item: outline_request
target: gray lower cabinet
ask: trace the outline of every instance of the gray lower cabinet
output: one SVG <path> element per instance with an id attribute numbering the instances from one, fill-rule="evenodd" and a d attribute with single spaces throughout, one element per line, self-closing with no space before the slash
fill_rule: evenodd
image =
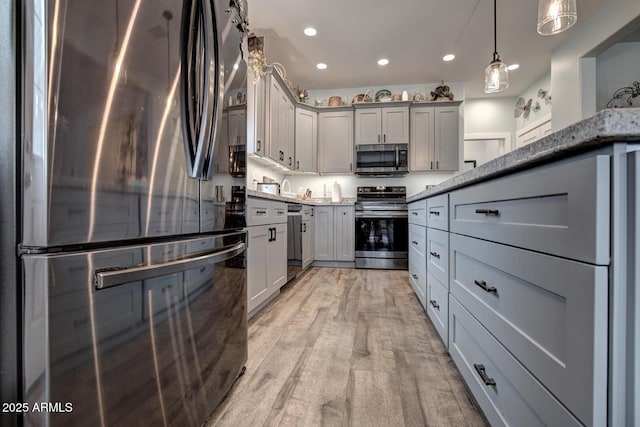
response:
<path id="1" fill-rule="evenodd" d="M 315 260 L 320 261 L 347 261 L 351 262 L 355 260 L 355 212 L 353 206 L 316 206 L 314 211 L 315 221 L 315 252 Z"/>
<path id="2" fill-rule="evenodd" d="M 256 198 L 249 198 L 247 205 L 248 212 L 247 221 L 248 240 L 247 257 L 247 282 L 248 312 L 250 313 L 275 293 L 286 283 L 287 275 L 287 208 L 285 203 Z"/>
<path id="3" fill-rule="evenodd" d="M 354 140 L 353 125 L 353 109 L 318 113 L 318 173 L 353 173 Z"/>
<path id="4" fill-rule="evenodd" d="M 426 202 L 423 200 L 410 203 L 408 207 L 409 213 L 409 249 L 408 253 L 409 281 L 423 308 L 427 311 L 427 277 L 425 257 L 427 241 L 427 237 L 426 218 L 425 214 L 426 210 Z"/>
<path id="5" fill-rule="evenodd" d="M 455 297 L 450 297 L 449 316 L 450 331 L 449 336 L 449 352 L 469 388 L 492 426 L 581 426 L 582 424 L 524 367 L 471 315 Z"/>

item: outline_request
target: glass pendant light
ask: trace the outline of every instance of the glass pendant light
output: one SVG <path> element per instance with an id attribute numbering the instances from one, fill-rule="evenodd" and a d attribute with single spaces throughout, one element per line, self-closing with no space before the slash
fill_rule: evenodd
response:
<path id="1" fill-rule="evenodd" d="M 552 35 L 566 30 L 575 24 L 577 20 L 577 11 L 576 0 L 539 0 L 538 9 L 538 15 L 537 32 L 542 35 Z"/>
<path id="2" fill-rule="evenodd" d="M 507 65 L 501 61 L 500 57 L 497 51 L 497 11 L 496 0 L 494 0 L 494 49 L 492 62 L 489 65 L 485 70 L 485 76 L 484 89 L 485 93 L 495 93 L 503 91 L 509 87 L 509 82 Z"/>

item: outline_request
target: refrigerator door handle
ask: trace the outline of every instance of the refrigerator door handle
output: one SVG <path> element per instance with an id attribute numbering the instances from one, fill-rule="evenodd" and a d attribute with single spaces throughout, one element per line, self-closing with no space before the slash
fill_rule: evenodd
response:
<path id="1" fill-rule="evenodd" d="M 212 179 L 215 147 L 217 137 L 222 125 L 223 108 L 225 88 L 224 79 L 225 73 L 222 36 L 223 29 L 218 27 L 218 18 L 222 17 L 221 11 L 215 9 L 217 2 L 210 0 L 200 0 L 203 2 L 204 20 L 210 23 L 213 26 L 207 34 L 211 37 L 210 43 L 206 47 L 209 52 L 206 64 L 210 67 L 211 55 L 210 49 L 213 48 L 213 60 L 217 69 L 212 71 L 214 79 L 212 92 L 213 96 L 211 109 L 208 118 L 211 127 L 207 126 L 207 138 L 205 142 L 207 150 L 204 155 L 202 172 L 200 178 L 204 180 L 208 180 Z"/>
<path id="2" fill-rule="evenodd" d="M 238 255 L 245 251 L 245 243 L 241 242 L 227 249 L 189 258 L 172 261 L 166 263 L 126 268 L 121 269 L 117 268 L 104 270 L 96 270 L 94 277 L 94 285 L 97 290 L 105 289 L 116 286 L 163 276 L 218 263 Z"/>
<path id="3" fill-rule="evenodd" d="M 180 103 L 183 133 L 183 141 L 187 166 L 187 172 L 190 177 L 194 178 L 198 178 L 195 161 L 196 155 L 198 148 L 196 144 L 198 133 L 195 122 L 195 110 L 197 110 L 197 91 L 194 85 L 197 79 L 195 67 L 194 52 L 197 48 L 196 37 L 198 17 L 198 11 L 194 0 L 185 0 L 183 6 L 180 33 L 180 98 Z"/>

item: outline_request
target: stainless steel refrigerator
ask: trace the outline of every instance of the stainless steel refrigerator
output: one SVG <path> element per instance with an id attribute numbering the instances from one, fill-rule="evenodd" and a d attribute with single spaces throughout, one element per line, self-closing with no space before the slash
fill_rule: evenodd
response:
<path id="1" fill-rule="evenodd" d="M 222 117 L 226 104 L 242 103 L 246 82 L 246 5 L 239 0 L 26 0 L 15 3 L 18 26 L 19 104 L 17 115 L 21 130 L 16 151 L 17 272 L 18 291 L 19 399 L 28 405 L 21 418 L 25 425 L 103 426 L 122 425 L 201 425 L 241 374 L 247 355 L 245 231 L 236 211 L 231 222 L 225 214 L 232 186 L 244 185 L 244 178 L 228 173 L 229 142 Z"/>

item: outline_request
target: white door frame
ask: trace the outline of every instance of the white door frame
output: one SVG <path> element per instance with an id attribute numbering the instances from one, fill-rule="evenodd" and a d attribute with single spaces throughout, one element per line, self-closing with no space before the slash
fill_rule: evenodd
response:
<path id="1" fill-rule="evenodd" d="M 513 134 L 509 132 L 494 132 L 490 133 L 469 133 L 464 135 L 464 141 L 492 140 L 500 140 L 500 145 L 499 147 L 500 155 L 502 155 L 513 150 L 514 148 Z"/>

